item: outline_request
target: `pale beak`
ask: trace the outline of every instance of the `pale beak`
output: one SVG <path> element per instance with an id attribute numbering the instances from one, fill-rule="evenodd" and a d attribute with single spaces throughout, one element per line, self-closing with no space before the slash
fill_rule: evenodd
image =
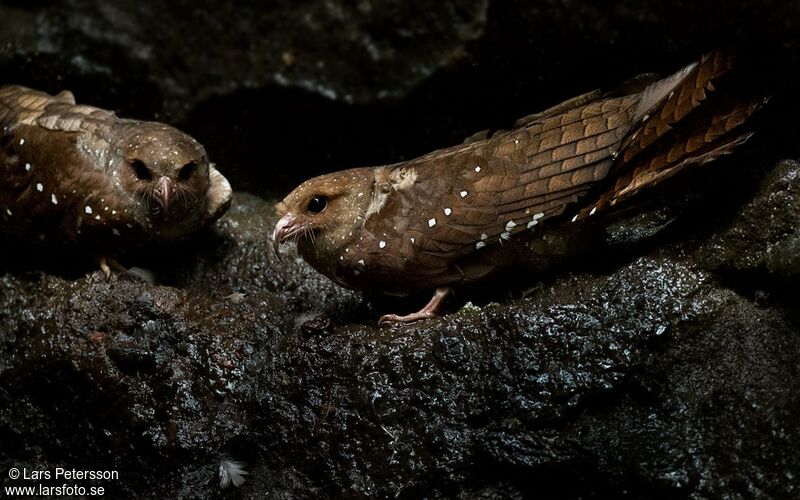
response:
<path id="1" fill-rule="evenodd" d="M 280 260 L 279 245 L 298 232 L 299 228 L 296 224 L 296 219 L 295 214 L 287 213 L 277 222 L 273 232 L 273 248 L 276 256 Z"/>
<path id="2" fill-rule="evenodd" d="M 169 211 L 170 202 L 173 194 L 173 189 L 172 182 L 167 176 L 163 176 L 159 179 L 155 189 L 155 193 L 165 214 Z"/>

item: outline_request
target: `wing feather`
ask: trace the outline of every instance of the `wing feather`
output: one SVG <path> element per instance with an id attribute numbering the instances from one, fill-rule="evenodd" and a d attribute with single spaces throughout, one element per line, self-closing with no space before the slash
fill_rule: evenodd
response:
<path id="1" fill-rule="evenodd" d="M 719 140 L 743 122 L 756 107 L 735 107 L 733 112 L 714 115 L 704 127 L 683 128 L 672 147 L 652 152 L 658 138 L 674 135 L 673 125 L 684 120 L 706 99 L 713 80 L 728 71 L 732 62 L 722 54 L 714 53 L 664 79 L 651 83 L 638 93 L 617 97 L 602 97 L 598 92 L 590 93 L 521 120 L 517 129 L 495 133 L 492 137 L 438 151 L 393 167 L 414 170 L 415 182 L 405 190 L 392 193 L 384 210 L 385 216 L 368 221 L 365 227 L 377 238 L 396 236 L 404 242 L 400 259 L 409 271 L 423 269 L 445 284 L 448 279 L 481 276 L 491 267 L 492 249 L 522 233 L 529 233 L 551 218 L 563 215 L 567 208 L 595 189 L 599 190 L 598 183 L 613 175 L 618 189 L 608 191 L 624 196 L 660 181 L 686 164 L 705 162 L 729 151 L 746 137 Z M 599 205 L 591 203 L 581 213 L 592 215 Z M 379 259 L 382 246 L 370 244 Z"/>
<path id="2" fill-rule="evenodd" d="M 414 168 L 417 177 L 414 185 L 406 191 L 394 193 L 393 197 L 404 220 L 402 224 L 408 240 L 414 239 L 405 252 L 405 258 L 412 264 L 431 265 L 431 258 L 439 258 L 439 271 L 480 249 L 502 243 L 513 235 L 530 230 L 549 218 L 562 214 L 567 206 L 586 193 L 596 181 L 606 176 L 613 161 L 612 156 L 627 133 L 637 104 L 635 95 L 585 102 L 575 106 L 566 106 L 561 113 L 553 112 L 529 121 L 521 128 L 497 134 L 489 139 L 447 149 L 398 165 L 392 168 Z M 366 224 L 371 232 L 378 235 L 397 230 L 397 224 L 386 226 L 395 217 L 382 217 Z M 462 269 L 470 275 L 470 268 L 461 262 Z M 392 201 L 383 210 L 391 209 Z"/>
<path id="3" fill-rule="evenodd" d="M 84 132 L 93 133 L 100 127 L 105 126 L 112 121 L 117 119 L 116 115 L 109 111 L 86 105 L 76 105 L 72 94 L 66 91 L 53 96 L 45 93 L 20 86 L 10 85 L 0 87 L 0 125 L 7 127 L 22 125 L 38 126 L 49 130 L 69 132 Z"/>

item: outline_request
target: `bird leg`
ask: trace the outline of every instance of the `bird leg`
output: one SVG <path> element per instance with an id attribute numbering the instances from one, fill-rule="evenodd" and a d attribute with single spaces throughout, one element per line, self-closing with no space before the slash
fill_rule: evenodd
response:
<path id="1" fill-rule="evenodd" d="M 417 312 L 402 316 L 392 314 L 388 314 L 381 317 L 379 321 L 379 326 L 388 325 L 395 323 L 408 323 L 436 317 L 440 308 L 446 299 L 451 293 L 451 288 L 437 288 L 434 293 L 430 301 L 421 309 Z"/>
<path id="2" fill-rule="evenodd" d="M 112 270 L 122 274 L 128 271 L 127 269 L 114 259 L 109 257 L 99 257 L 99 266 L 106 278 L 110 277 Z"/>

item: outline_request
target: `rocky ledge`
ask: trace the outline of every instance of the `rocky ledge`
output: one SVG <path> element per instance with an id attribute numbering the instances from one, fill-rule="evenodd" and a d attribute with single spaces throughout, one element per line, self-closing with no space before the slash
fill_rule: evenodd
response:
<path id="1" fill-rule="evenodd" d="M 130 495 L 203 496 L 219 493 L 218 467 L 222 458 L 246 462 L 247 481 L 238 491 L 245 495 L 306 496 L 478 496 L 490 498 L 542 495 L 781 496 L 795 494 L 800 450 L 800 337 L 796 299 L 800 252 L 800 163 L 783 160 L 737 212 L 701 238 L 653 247 L 608 268 L 562 274 L 520 298 L 462 308 L 436 320 L 385 329 L 375 327 L 376 308 L 360 295 L 337 288 L 290 253 L 278 262 L 270 249 L 269 229 L 274 221 L 269 202 L 239 193 L 230 212 L 201 246 L 209 249 L 182 264 L 150 262 L 161 285 L 124 275 L 107 279 L 97 271 L 76 279 L 37 271 L 6 272 L 1 279 L 0 464 L 42 469 L 67 464 L 120 471 L 121 481 L 104 483 L 113 491 Z"/>
<path id="2" fill-rule="evenodd" d="M 602 5 L 588 1 L 454 1 L 429 9 L 398 1 L 231 3 L 181 0 L 162 7 L 131 1 L 69 0 L 62 2 L 3 2 L 0 9 L 0 83 L 19 83 L 54 92 L 68 88 L 82 101 L 120 111 L 121 116 L 170 121 L 197 136 L 239 192 L 231 209 L 211 232 L 181 246 L 120 259 L 132 272 L 107 279 L 94 268 L 87 250 L 22 249 L 6 239 L 0 251 L 0 486 L 35 484 L 8 478 L 10 468 L 118 470 L 119 480 L 66 481 L 126 497 L 414 497 L 509 498 L 662 497 L 797 498 L 800 463 L 800 319 L 797 297 L 800 268 L 800 163 L 783 158 L 798 158 L 798 4 L 790 2 L 642 1 Z M 479 129 L 508 127 L 515 119 L 595 87 L 609 89 L 637 73 L 673 71 L 712 48 L 733 46 L 763 68 L 748 73 L 774 97 L 749 148 L 678 182 L 675 197 L 665 197 L 631 219 L 617 221 L 602 236 L 598 252 L 512 290 L 502 282 L 485 294 L 456 297 L 444 318 L 386 329 L 374 326 L 378 315 L 416 306 L 345 291 L 312 271 L 290 251 L 279 261 L 271 251 L 272 201 L 308 176 L 341 168 L 398 161 L 458 142 Z M 234 476 L 244 462 L 245 484 L 220 488 L 220 468 Z"/>

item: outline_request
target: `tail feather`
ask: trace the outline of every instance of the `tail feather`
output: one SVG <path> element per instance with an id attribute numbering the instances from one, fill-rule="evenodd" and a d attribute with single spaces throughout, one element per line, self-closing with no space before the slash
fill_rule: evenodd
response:
<path id="1" fill-rule="evenodd" d="M 733 57 L 721 52 L 715 52 L 705 56 L 697 63 L 688 66 L 670 77 L 655 83 L 643 91 L 637 110 L 641 115 L 642 125 L 633 128 L 622 144 L 609 176 L 610 184 L 577 213 L 576 221 L 633 196 L 645 189 L 656 185 L 691 165 L 703 164 L 730 152 L 750 138 L 752 133 L 740 130 L 747 120 L 767 102 L 766 98 L 748 99 L 725 94 L 717 90 L 715 83 L 733 67 Z"/>
<path id="2" fill-rule="evenodd" d="M 748 132 L 741 135 L 730 137 L 715 144 L 704 152 L 696 152 L 692 155 L 684 157 L 669 166 L 659 169 L 651 169 L 643 168 L 639 175 L 635 175 L 630 183 L 618 190 L 607 203 L 612 206 L 635 195 L 645 188 L 651 187 L 671 177 L 690 165 L 702 165 L 730 153 L 736 148 L 745 143 L 754 133 Z"/>
<path id="3" fill-rule="evenodd" d="M 620 162 L 624 164 L 630 161 L 664 135 L 707 99 L 707 91 L 714 89 L 713 81 L 725 74 L 733 67 L 733 56 L 720 51 L 705 55 L 700 61 L 688 66 L 671 76 L 651 85 L 642 93 L 634 119 L 639 119 L 643 122 L 640 127 L 634 128 L 620 148 L 621 154 Z"/>

